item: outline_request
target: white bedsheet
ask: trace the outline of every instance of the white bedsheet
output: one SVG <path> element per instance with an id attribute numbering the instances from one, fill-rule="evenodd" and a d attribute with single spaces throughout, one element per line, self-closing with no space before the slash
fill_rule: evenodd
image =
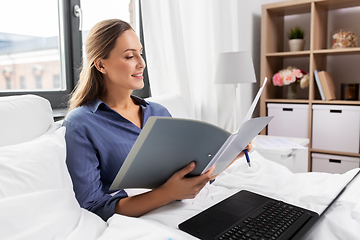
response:
<path id="1" fill-rule="evenodd" d="M 255 151 L 250 154 L 252 162 L 252 168 L 248 167 L 245 159 L 240 159 L 218 177 L 212 185 L 205 186 L 195 199 L 176 201 L 155 210 L 139 218 L 132 218 L 116 215 L 108 220 L 109 226 L 98 240 L 118 239 L 121 235 L 121 239 L 196 239 L 180 230 L 176 226 L 181 222 L 240 190 L 245 189 L 314 210 L 320 213 L 337 193 L 352 177 L 359 169 L 354 169 L 344 174 L 302 173 L 294 174 L 284 167 L 278 164 L 265 159 Z M 360 239 L 360 178 L 357 178 L 324 217 L 316 228 L 312 230 L 309 239 Z"/>

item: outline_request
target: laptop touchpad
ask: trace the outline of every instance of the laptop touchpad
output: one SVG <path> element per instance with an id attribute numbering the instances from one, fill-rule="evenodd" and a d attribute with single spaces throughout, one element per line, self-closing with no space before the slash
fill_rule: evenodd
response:
<path id="1" fill-rule="evenodd" d="M 253 206 L 253 205 L 237 200 L 234 199 L 234 200 L 229 201 L 219 207 L 219 210 L 221 210 L 229 214 L 237 216 L 240 216 L 247 212 L 254 207 Z"/>

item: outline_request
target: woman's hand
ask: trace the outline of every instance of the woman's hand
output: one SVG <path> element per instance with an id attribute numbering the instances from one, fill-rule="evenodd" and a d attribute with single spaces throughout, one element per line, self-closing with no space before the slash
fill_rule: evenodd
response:
<path id="1" fill-rule="evenodd" d="M 175 173 L 160 187 L 174 200 L 189 199 L 194 198 L 210 179 L 215 170 L 215 165 L 210 168 L 207 172 L 199 176 L 193 177 L 186 177 L 186 175 L 192 171 L 195 167 L 195 163 L 193 162 L 189 164 L 189 165 Z"/>
<path id="2" fill-rule="evenodd" d="M 235 158 L 226 168 L 227 168 L 232 164 L 238 159 L 244 156 L 245 155 L 244 151 L 246 149 L 249 153 L 252 150 L 253 146 L 251 142 L 244 148 L 244 150 L 243 151 L 238 154 Z M 212 175 L 211 180 L 214 180 L 219 174 L 213 176 Z"/>
<path id="3" fill-rule="evenodd" d="M 124 198 L 119 200 L 115 208 L 116 213 L 128 216 L 137 217 L 166 204 L 172 201 L 177 200 L 194 198 L 210 179 L 215 169 L 215 165 L 211 168 L 205 173 L 199 176 L 189 178 L 185 176 L 192 171 L 196 167 L 194 162 L 184 168 L 173 174 L 164 184 L 157 188 L 151 191 L 141 194 L 130 197 Z"/>
<path id="4" fill-rule="evenodd" d="M 253 146 L 251 142 L 243 149 L 245 150 L 246 149 L 250 154 L 250 152 L 253 148 Z M 242 152 L 240 152 L 236 158 L 235 159 L 235 160 L 244 156 L 245 154 L 243 150 Z"/>

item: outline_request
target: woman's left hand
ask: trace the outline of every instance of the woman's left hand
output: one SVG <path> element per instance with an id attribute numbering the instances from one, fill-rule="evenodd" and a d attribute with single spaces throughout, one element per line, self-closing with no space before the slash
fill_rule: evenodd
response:
<path id="1" fill-rule="evenodd" d="M 243 151 L 239 153 L 237 157 L 236 156 L 235 160 L 244 156 L 245 155 L 244 151 L 246 149 L 250 154 L 250 152 L 253 148 L 253 146 L 251 142 L 244 148 L 245 149 Z"/>
<path id="2" fill-rule="evenodd" d="M 249 153 L 253 148 L 253 146 L 251 142 L 244 148 L 244 150 L 243 151 L 238 154 L 235 158 L 227 167 L 227 168 L 238 159 L 244 156 L 245 155 L 244 151 L 246 149 Z M 214 180 L 219 174 L 215 175 L 214 174 L 211 178 L 211 180 Z"/>

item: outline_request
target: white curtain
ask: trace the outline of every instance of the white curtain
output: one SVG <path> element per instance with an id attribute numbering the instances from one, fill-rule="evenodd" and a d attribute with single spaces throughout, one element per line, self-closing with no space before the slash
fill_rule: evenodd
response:
<path id="1" fill-rule="evenodd" d="M 157 96 L 172 93 L 182 95 L 186 103 L 189 114 L 193 118 L 215 124 L 230 131 L 234 129 L 233 116 L 233 102 L 234 94 L 233 85 L 215 85 L 214 80 L 217 57 L 220 52 L 226 52 L 239 51 L 239 37 L 241 29 L 238 25 L 238 0 L 143 0 L 141 3 L 147 64 L 152 95 Z M 236 103 L 239 110 L 242 97 L 238 97 Z M 238 92 L 242 91 L 240 85 Z M 237 116 L 240 121 L 242 116 Z M 241 115 L 243 110 L 238 111 Z M 248 97 L 250 102 L 252 98 Z"/>

